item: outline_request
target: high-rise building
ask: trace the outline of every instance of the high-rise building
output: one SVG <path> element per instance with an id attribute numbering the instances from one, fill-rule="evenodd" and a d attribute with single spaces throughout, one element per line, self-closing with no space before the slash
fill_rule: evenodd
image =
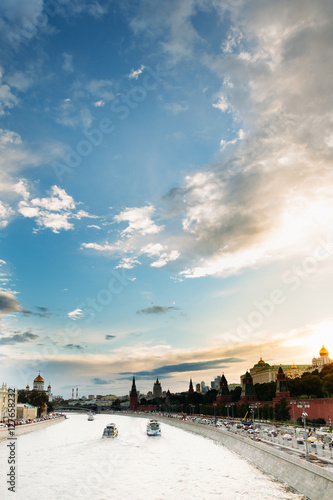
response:
<path id="1" fill-rule="evenodd" d="M 162 388 L 160 383 L 158 379 L 158 377 L 155 383 L 154 382 L 153 391 L 153 396 L 154 398 L 158 398 L 162 397 Z"/>

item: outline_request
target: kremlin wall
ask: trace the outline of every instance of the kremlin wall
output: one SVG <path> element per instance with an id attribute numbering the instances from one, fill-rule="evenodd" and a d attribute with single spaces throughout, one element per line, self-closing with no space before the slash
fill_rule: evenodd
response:
<path id="1" fill-rule="evenodd" d="M 240 377 L 241 395 L 237 405 L 247 404 L 254 405 L 259 409 L 268 405 L 274 408 L 276 404 L 280 403 L 282 399 L 286 399 L 290 412 L 290 418 L 296 420 L 302 416 L 302 403 L 306 402 L 309 406 L 306 410 L 308 420 L 320 419 L 324 419 L 329 426 L 333 420 L 333 398 L 312 398 L 308 399 L 300 398 L 292 398 L 289 392 L 287 382 L 287 377 L 291 379 L 300 377 L 305 373 L 313 373 L 316 369 L 319 373 L 326 366 L 333 362 L 329 357 L 329 353 L 323 345 L 318 358 L 314 357 L 311 365 L 271 365 L 265 362 L 261 357 L 257 364 Z M 233 401 L 231 392 L 229 389 L 227 380 L 224 374 L 220 378 L 218 394 L 217 393 L 216 402 L 212 405 L 223 406 L 228 405 Z M 255 391 L 255 384 L 262 384 L 268 382 L 276 382 L 276 394 L 272 401 L 259 401 Z M 133 375 L 132 387 L 130 393 L 130 409 L 138 411 L 154 411 L 157 405 L 140 405 L 138 399 L 138 393 L 136 387 L 135 378 Z M 153 392 L 155 397 L 160 397 L 162 393 L 161 383 L 157 380 L 155 383 Z M 194 393 L 193 383 L 191 378 L 187 394 Z M 165 399 L 167 404 L 171 395 L 169 390 Z"/>

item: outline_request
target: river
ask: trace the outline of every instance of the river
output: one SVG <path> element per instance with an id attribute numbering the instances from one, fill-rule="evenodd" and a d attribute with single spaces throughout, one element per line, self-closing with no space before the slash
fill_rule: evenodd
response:
<path id="1" fill-rule="evenodd" d="M 161 437 L 148 437 L 145 432 L 147 419 L 136 418 L 116 415 L 96 415 L 94 422 L 87 421 L 87 415 L 70 414 L 69 419 L 47 428 L 17 437 L 15 453 L 17 461 L 16 478 L 16 493 L 7 491 L 6 475 L 9 471 L 8 458 L 9 450 L 6 439 L 0 442 L 0 499 L 35 500 L 45 498 L 60 500 L 107 500 L 111 499 L 154 500 L 178 499 L 185 500 L 245 499 L 276 500 L 286 499 L 294 500 L 303 498 L 263 473 L 234 453 L 212 441 L 165 424 L 161 424 L 162 433 Z M 119 434 L 116 439 L 101 439 L 104 426 L 112 420 L 118 426 Z"/>

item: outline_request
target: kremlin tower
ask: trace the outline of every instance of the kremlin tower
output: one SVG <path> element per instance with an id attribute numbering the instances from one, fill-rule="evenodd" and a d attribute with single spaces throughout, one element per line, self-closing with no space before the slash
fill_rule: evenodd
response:
<path id="1" fill-rule="evenodd" d="M 135 376 L 133 374 L 132 386 L 130 394 L 130 410 L 134 410 L 137 408 L 138 404 L 138 394 L 136 388 L 135 380 Z"/>
<path id="2" fill-rule="evenodd" d="M 223 405 L 221 404 L 227 403 L 232 401 L 232 397 L 229 390 L 228 385 L 228 383 L 224 374 L 223 373 L 220 382 L 220 387 L 217 396 L 216 400 L 218 404 Z"/>

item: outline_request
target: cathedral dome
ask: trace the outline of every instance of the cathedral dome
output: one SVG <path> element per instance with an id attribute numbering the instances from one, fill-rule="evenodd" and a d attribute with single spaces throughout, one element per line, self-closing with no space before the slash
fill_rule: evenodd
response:
<path id="1" fill-rule="evenodd" d="M 263 360 L 261 356 L 260 359 L 256 365 L 255 364 L 255 368 L 266 368 L 270 366 L 270 365 Z"/>
<path id="2" fill-rule="evenodd" d="M 324 346 L 324 344 L 319 352 L 320 356 L 323 357 L 327 357 L 329 356 L 329 352 L 327 350 Z"/>
<path id="3" fill-rule="evenodd" d="M 44 380 L 41 376 L 39 372 L 39 375 L 34 379 L 34 383 L 40 382 L 44 383 Z"/>

